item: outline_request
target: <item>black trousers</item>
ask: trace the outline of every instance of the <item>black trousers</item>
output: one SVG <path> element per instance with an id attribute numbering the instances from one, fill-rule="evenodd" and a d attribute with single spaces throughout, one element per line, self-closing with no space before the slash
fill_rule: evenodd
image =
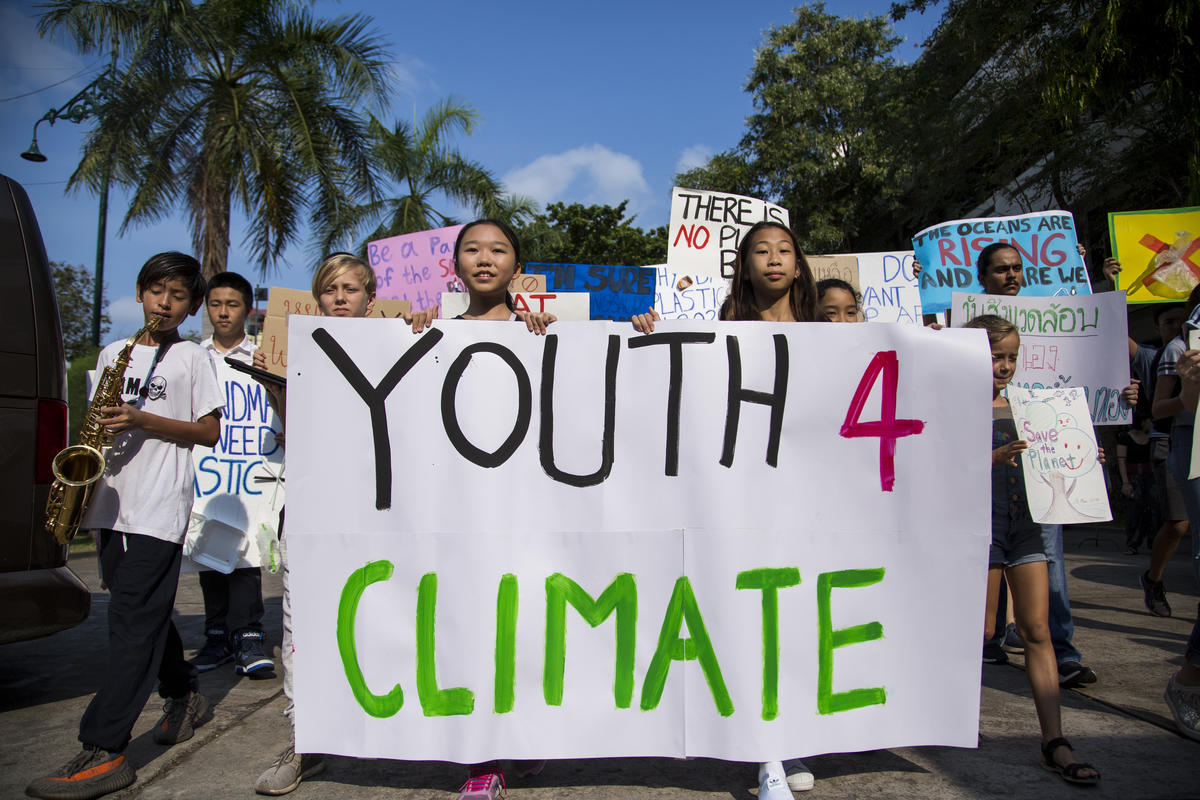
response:
<path id="1" fill-rule="evenodd" d="M 262 580 L 260 567 L 236 568 L 230 575 L 213 570 L 199 571 L 199 581 L 203 596 L 205 609 L 205 630 L 222 629 L 234 634 L 248 630 L 263 631 L 262 621 L 264 610 L 261 585 Z"/>
<path id="2" fill-rule="evenodd" d="M 100 570 L 110 592 L 108 615 L 109 639 L 109 663 L 99 690 L 87 707 L 80 724 L 79 740 L 85 744 L 116 752 L 123 750 L 130 740 L 132 728 L 150 696 L 157 677 L 160 696 L 177 698 L 196 688 L 196 672 L 184 659 L 181 639 L 171 617 L 175 600 L 182 551 L 181 544 L 167 542 L 150 536 L 102 531 L 100 537 Z"/>

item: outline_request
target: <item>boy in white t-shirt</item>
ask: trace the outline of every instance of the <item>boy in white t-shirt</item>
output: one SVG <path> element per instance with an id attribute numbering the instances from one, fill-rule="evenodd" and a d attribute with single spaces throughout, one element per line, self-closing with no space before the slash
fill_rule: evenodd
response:
<path id="1" fill-rule="evenodd" d="M 204 601 L 206 642 L 191 663 L 200 672 L 210 671 L 229 661 L 234 661 L 236 673 L 257 677 L 273 674 L 274 664 L 264 650 L 262 621 L 264 613 L 261 567 L 257 566 L 241 566 L 227 574 L 203 567 L 198 575 Z M 215 275 L 209 282 L 205 305 L 214 335 L 201 342 L 216 364 L 219 383 L 223 381 L 221 375 L 232 371 L 221 361 L 227 357 L 251 365 L 257 346 L 245 335 L 245 324 L 253 305 L 252 286 L 241 274 L 226 271 Z M 230 408 L 223 424 L 229 425 L 229 414 L 237 415 L 237 410 Z M 209 498 L 237 500 L 217 493 Z"/>
<path id="2" fill-rule="evenodd" d="M 101 572 L 109 591 L 109 662 L 100 687 L 81 719 L 79 738 L 84 749 L 56 773 L 33 781 L 25 791 L 31 797 L 85 800 L 122 789 L 137 779 L 123 753 L 134 725 L 157 681 L 165 712 L 152 736 L 161 745 L 187 740 L 210 715 L 209 700 L 196 692 L 196 673 L 184 659 L 181 639 L 171 619 L 186 529 L 193 500 L 192 444 L 211 446 L 218 441 L 220 415 L 224 402 L 209 354 L 196 343 L 180 339 L 177 327 L 200 307 L 206 288 L 199 263 L 193 257 L 170 251 L 151 257 L 137 275 L 137 296 L 147 322 L 156 315 L 161 321 L 156 331 L 144 334 L 134 348 L 123 381 L 121 405 L 101 409 L 101 425 L 114 436 L 104 474 L 96 484 L 80 528 L 99 530 Z M 97 371 L 112 363 L 125 342 L 112 343 L 99 354 Z"/>

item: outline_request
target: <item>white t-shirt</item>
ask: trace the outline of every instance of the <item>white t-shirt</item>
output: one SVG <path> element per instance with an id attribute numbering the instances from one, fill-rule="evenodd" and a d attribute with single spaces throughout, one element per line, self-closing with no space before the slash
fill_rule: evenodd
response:
<path id="1" fill-rule="evenodd" d="M 169 542 L 182 543 L 186 532 L 193 500 L 194 477 L 190 445 L 167 440 L 136 429 L 115 436 L 112 447 L 105 451 L 106 467 L 104 475 L 96 484 L 81 529 L 105 529 L 147 535 Z M 154 362 L 158 347 L 138 344 L 133 349 L 121 393 L 124 402 L 161 417 L 194 422 L 215 410 L 223 410 L 224 400 L 209 353 L 191 340 L 174 341 L 156 367 Z M 97 362 L 97 384 L 104 368 L 113 362 L 125 342 L 117 341 L 102 349 Z"/>

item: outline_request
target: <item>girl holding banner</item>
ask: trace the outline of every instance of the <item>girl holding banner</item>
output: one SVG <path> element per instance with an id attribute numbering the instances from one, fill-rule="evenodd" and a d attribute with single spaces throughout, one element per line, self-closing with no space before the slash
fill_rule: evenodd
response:
<path id="1" fill-rule="evenodd" d="M 1019 456 L 1029 445 L 1019 438 L 1004 389 L 1014 377 L 1021 340 L 1015 326 L 998 315 L 982 315 L 967 322 L 963 327 L 985 329 L 992 349 L 993 380 L 992 544 L 990 548 L 984 643 L 992 638 L 1002 574 L 1006 576 L 1012 593 L 1016 623 L 1025 644 L 1026 669 L 1042 733 L 1043 766 L 1069 782 L 1089 785 L 1098 783 L 1101 775 L 1095 768 L 1076 759 L 1068 741 L 1062 737 L 1058 672 L 1049 627 L 1049 584 L 1041 528 L 1031 518 Z"/>
<path id="2" fill-rule="evenodd" d="M 818 294 L 811 269 L 791 229 L 779 222 L 765 221 L 752 226 L 745 234 L 737 252 L 730 289 L 720 312 L 720 319 L 726 321 L 810 322 L 826 319 L 818 311 Z M 816 779 L 800 758 L 760 763 L 759 770 L 759 800 L 789 800 L 792 791 L 806 791 L 813 788 Z M 651 333 L 659 316 L 652 307 L 647 313 L 634 316 L 632 322 L 638 332 Z"/>

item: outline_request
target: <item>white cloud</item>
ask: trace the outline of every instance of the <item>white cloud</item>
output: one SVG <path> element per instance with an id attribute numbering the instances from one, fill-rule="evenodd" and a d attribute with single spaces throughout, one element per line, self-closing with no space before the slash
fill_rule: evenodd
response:
<path id="1" fill-rule="evenodd" d="M 650 191 L 640 162 L 627 154 L 614 152 L 598 143 L 560 153 L 541 156 L 525 166 L 514 169 L 503 176 L 502 181 L 507 192 L 528 196 L 543 204 L 557 201 L 615 205 L 626 199 L 630 200 L 629 211 L 636 213 L 648 205 Z"/>
<path id="2" fill-rule="evenodd" d="M 111 322 L 108 338 L 110 341 L 127 338 L 141 328 L 144 323 L 143 307 L 132 294 L 125 294 L 109 303 L 108 312 Z"/>
<path id="3" fill-rule="evenodd" d="M 702 144 L 695 144 L 683 150 L 678 159 L 675 168 L 676 175 L 698 167 L 704 166 L 711 158 L 714 154 L 711 148 Z"/>

